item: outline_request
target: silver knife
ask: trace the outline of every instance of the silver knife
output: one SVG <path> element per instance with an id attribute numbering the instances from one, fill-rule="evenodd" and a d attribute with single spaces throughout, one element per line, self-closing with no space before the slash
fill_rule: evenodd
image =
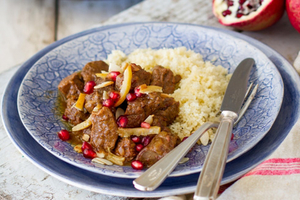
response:
<path id="1" fill-rule="evenodd" d="M 224 96 L 223 101 L 221 107 L 221 120 L 214 139 L 212 143 L 204 163 L 204 165 L 199 178 L 194 196 L 194 200 L 212 200 L 216 198 L 217 194 L 224 171 L 225 166 L 228 153 L 228 149 L 231 136 L 232 132 L 232 128 L 235 121 L 238 117 L 238 114 L 244 100 L 245 95 L 247 90 L 247 85 L 251 70 L 255 62 L 252 58 L 247 58 L 242 61 L 237 67 L 234 72 L 231 78 Z"/>

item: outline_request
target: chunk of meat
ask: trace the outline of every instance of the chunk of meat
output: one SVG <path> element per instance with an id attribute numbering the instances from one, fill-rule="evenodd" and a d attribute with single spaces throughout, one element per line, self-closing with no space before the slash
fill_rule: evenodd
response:
<path id="1" fill-rule="evenodd" d="M 108 67 L 109 67 L 104 61 L 98 60 L 100 61 L 93 61 L 86 64 L 82 70 L 81 74 L 85 82 L 91 81 L 95 81 L 95 82 L 99 83 L 99 79 L 101 79 L 102 78 L 98 78 L 95 74 L 97 73 L 101 73 L 101 71 L 108 71 Z"/>
<path id="2" fill-rule="evenodd" d="M 76 125 L 86 120 L 88 116 L 84 112 L 79 110 L 74 107 L 75 102 L 76 104 L 77 99 L 75 98 L 68 98 L 66 102 L 67 102 L 65 112 L 64 110 L 64 114 L 68 119 L 69 123 Z"/>
<path id="3" fill-rule="evenodd" d="M 78 98 L 78 97 L 80 93 L 83 89 L 84 85 L 81 74 L 78 72 L 76 72 L 66 77 L 59 83 L 58 88 L 62 95 L 66 98 Z M 71 97 L 74 96 L 76 97 Z"/>
<path id="4" fill-rule="evenodd" d="M 140 161 L 147 167 L 149 167 L 159 160 L 168 153 L 177 145 L 177 141 L 178 137 L 170 132 L 162 131 L 154 137 L 148 145 L 137 155 L 136 159 Z"/>
<path id="5" fill-rule="evenodd" d="M 153 68 L 151 80 L 151 85 L 161 86 L 163 90 L 163 92 L 169 94 L 173 93 L 176 87 L 176 84 L 181 80 L 181 76 L 179 75 L 174 76 L 173 72 L 169 69 L 165 68 L 161 66 L 158 65 Z"/>
<path id="6" fill-rule="evenodd" d="M 137 152 L 135 148 L 136 144 L 129 138 L 127 137 L 123 137 L 125 138 L 120 138 L 115 149 L 115 154 L 119 156 L 125 157 L 125 162 L 131 161 L 137 154 Z"/>
<path id="7" fill-rule="evenodd" d="M 149 85 L 151 80 L 151 73 L 148 72 L 141 68 L 141 66 L 135 64 L 131 64 L 132 70 L 132 74 L 131 89 L 130 89 L 131 91 L 135 89 L 134 88 L 143 84 Z M 124 77 L 123 73 L 121 73 L 121 74 L 117 76 L 115 86 L 117 90 L 120 90 Z"/>
<path id="8" fill-rule="evenodd" d="M 111 85 L 103 88 L 97 89 L 95 89 L 93 93 L 86 95 L 85 100 L 85 105 L 84 105 L 86 110 L 90 113 L 92 113 L 93 109 L 99 104 L 103 105 L 102 104 L 103 100 L 103 95 L 104 91 L 108 93 L 107 94 L 108 96 L 110 92 L 113 91 L 114 87 L 115 86 Z"/>
<path id="9" fill-rule="evenodd" d="M 91 136 L 90 140 L 91 144 L 97 151 L 97 152 L 108 151 L 108 149 L 113 150 L 117 141 L 118 137 L 118 127 L 114 116 L 110 109 L 106 107 L 102 107 L 100 111 L 97 112 L 92 114 L 91 119 L 92 123 Z"/>
<path id="10" fill-rule="evenodd" d="M 138 98 L 135 100 L 128 103 L 125 113 L 128 119 L 128 123 L 126 127 L 138 127 L 149 115 L 154 114 L 154 120 L 152 125 L 157 125 L 162 127 L 171 124 L 177 116 L 179 112 L 179 102 L 175 101 L 173 97 L 162 96 L 161 93 L 153 92 Z"/>

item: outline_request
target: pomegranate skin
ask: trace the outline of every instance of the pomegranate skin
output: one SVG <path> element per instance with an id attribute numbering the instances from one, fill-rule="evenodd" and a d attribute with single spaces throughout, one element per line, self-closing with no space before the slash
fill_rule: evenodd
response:
<path id="1" fill-rule="evenodd" d="M 216 0 L 213 0 L 213 11 L 214 15 L 218 18 L 220 24 L 224 25 L 225 26 L 229 26 L 239 30 L 250 31 L 256 31 L 264 29 L 271 26 L 281 19 L 284 13 L 285 9 L 285 1 L 283 0 L 264 0 L 264 4 L 256 11 L 252 13 L 247 16 L 239 18 L 235 18 L 237 19 L 231 21 L 226 19 L 226 17 L 223 17 L 222 13 L 218 11 L 218 7 L 219 6 L 215 5 Z"/>
<path id="2" fill-rule="evenodd" d="M 289 20 L 293 27 L 300 33 L 300 1 L 298 0 L 286 0 L 286 9 Z"/>

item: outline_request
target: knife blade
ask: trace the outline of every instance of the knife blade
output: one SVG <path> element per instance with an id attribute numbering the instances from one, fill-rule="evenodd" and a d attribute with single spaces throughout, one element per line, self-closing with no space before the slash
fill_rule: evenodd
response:
<path id="1" fill-rule="evenodd" d="M 253 58 L 246 58 L 238 65 L 233 74 L 228 85 L 222 102 L 221 109 L 221 120 L 218 128 L 216 132 L 215 137 L 210 147 L 209 151 L 205 160 L 204 165 L 199 177 L 196 189 L 194 196 L 194 200 L 211 200 L 216 198 L 217 194 L 224 171 L 225 166 L 228 153 L 228 150 L 233 124 L 238 117 L 238 114 L 243 102 L 247 89 L 248 80 L 250 75 L 251 70 L 255 62 Z"/>

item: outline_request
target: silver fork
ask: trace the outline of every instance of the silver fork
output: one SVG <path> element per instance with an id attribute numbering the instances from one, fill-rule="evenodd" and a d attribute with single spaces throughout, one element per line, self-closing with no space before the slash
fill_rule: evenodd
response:
<path id="1" fill-rule="evenodd" d="M 190 136 L 170 152 L 152 166 L 136 179 L 133 182 L 135 188 L 142 191 L 152 191 L 156 189 L 167 177 L 174 169 L 177 165 L 180 160 L 184 157 L 195 144 L 204 133 L 209 129 L 214 127 L 214 128 L 218 127 L 218 122 L 206 122 Z M 251 83 L 248 88 L 247 92 L 245 96 L 246 101 L 244 103 L 240 111 L 239 116 L 237 120 L 234 125 L 236 125 L 241 118 L 244 114 L 255 96 L 258 88 L 257 84 L 253 89 L 253 83 Z M 251 95 L 249 94 L 252 89 Z"/>

